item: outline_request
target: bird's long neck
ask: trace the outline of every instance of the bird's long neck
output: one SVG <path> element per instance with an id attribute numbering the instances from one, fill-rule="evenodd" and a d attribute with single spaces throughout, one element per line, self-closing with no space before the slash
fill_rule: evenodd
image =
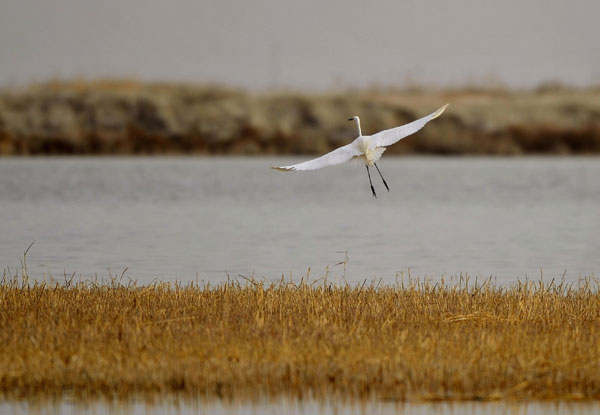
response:
<path id="1" fill-rule="evenodd" d="M 360 120 L 358 116 L 356 116 L 355 119 L 357 125 L 358 131 L 358 136 L 362 136 L 360 122 Z"/>

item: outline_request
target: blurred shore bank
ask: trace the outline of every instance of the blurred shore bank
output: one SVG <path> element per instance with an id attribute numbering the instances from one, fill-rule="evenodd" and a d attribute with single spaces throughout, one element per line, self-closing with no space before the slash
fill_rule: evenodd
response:
<path id="1" fill-rule="evenodd" d="M 148 83 L 121 81 L 50 82 L 27 87 L 0 90 L 0 155 L 89 154 L 320 154 L 351 141 L 356 137 L 355 124 L 345 121 L 354 114 L 361 117 L 363 134 L 369 134 L 409 122 L 432 112 L 447 102 L 451 104 L 446 113 L 415 136 L 389 148 L 389 154 L 475 154 L 502 155 L 537 154 L 600 154 L 600 88 L 584 90 L 548 86 L 529 91 L 470 89 L 437 91 L 417 90 L 369 90 L 340 92 L 302 93 L 294 91 L 252 92 L 224 87 L 183 84 Z"/>

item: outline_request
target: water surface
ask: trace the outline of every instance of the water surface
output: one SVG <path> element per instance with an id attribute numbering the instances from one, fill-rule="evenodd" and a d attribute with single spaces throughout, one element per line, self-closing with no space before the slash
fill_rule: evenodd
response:
<path id="1" fill-rule="evenodd" d="M 597 414 L 600 409 L 600 404 L 592 402 L 525 402 L 511 401 L 489 402 L 452 402 L 430 403 L 375 402 L 371 401 L 360 403 L 327 402 L 321 403 L 310 400 L 298 401 L 281 401 L 250 404 L 241 402 L 213 402 L 169 400 L 150 404 L 142 402 L 117 403 L 97 402 L 83 404 L 65 400 L 54 403 L 8 402 L 0 403 L 0 412 L 16 415 L 33 414 L 45 415 L 56 414 L 64 415 L 77 414 L 92 414 L 96 415 L 109 414 L 123 414 L 134 415 L 167 413 L 180 415 L 197 414 L 223 415 L 227 414 L 266 415 L 272 414 L 305 415 L 311 414 L 330 415 L 374 414 L 385 415 L 400 414 L 423 415 L 439 414 L 454 415 L 476 414 L 481 415 L 497 415 L 510 413 L 516 415 L 538 415 L 571 414 L 586 415 Z"/>
<path id="2" fill-rule="evenodd" d="M 526 278 L 555 277 L 573 280 L 600 271 L 600 158 L 383 158 L 379 165 L 392 190 L 388 194 L 376 173 L 372 176 L 380 198 L 372 198 L 364 166 L 351 163 L 314 172 L 278 172 L 268 166 L 301 161 L 296 158 L 160 158 L 12 158 L 0 160 L 0 266 L 14 270 L 20 268 L 20 258 L 31 241 L 36 241 L 27 258 L 30 274 L 39 279 L 48 274 L 62 279 L 64 274 L 85 278 L 124 274 L 144 284 L 154 279 L 219 282 L 240 275 L 274 279 L 284 276 L 299 279 L 311 268 L 310 278 L 316 279 L 329 272 L 330 277 L 356 282 L 366 279 L 393 283 L 401 272 L 436 278 L 464 273 L 481 277 L 493 276 L 502 284 Z M 345 259 L 348 250 L 347 268 L 337 264 Z"/>

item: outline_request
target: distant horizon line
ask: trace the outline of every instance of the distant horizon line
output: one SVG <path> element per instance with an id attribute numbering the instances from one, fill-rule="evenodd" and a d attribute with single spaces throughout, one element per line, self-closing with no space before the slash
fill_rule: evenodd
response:
<path id="1" fill-rule="evenodd" d="M 382 84 L 375 82 L 364 85 L 332 85 L 328 87 L 307 87 L 288 85 L 258 86 L 252 87 L 232 82 L 209 80 L 198 80 L 162 78 L 149 78 L 134 76 L 74 76 L 72 77 L 48 77 L 43 79 L 17 82 L 0 82 L 0 91 L 47 87 L 115 87 L 162 86 L 180 86 L 201 87 L 256 92 L 345 92 L 368 91 L 378 92 L 385 91 L 414 92 L 467 91 L 511 91 L 544 92 L 576 90 L 600 90 L 600 83 L 591 83 L 584 85 L 557 79 L 550 79 L 539 82 L 533 85 L 515 85 L 499 80 L 494 80 L 478 82 L 467 82 L 451 84 L 427 84 L 423 82 L 412 82 Z"/>

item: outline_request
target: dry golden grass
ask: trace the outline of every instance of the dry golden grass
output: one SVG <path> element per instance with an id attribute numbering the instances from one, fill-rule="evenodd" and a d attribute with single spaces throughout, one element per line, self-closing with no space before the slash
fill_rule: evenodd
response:
<path id="1" fill-rule="evenodd" d="M 0 394 L 6 398 L 41 398 L 71 394 L 82 398 L 143 396 L 150 397 L 173 392 L 211 398 L 255 398 L 260 396 L 372 398 L 401 400 L 524 399 L 600 399 L 600 298 L 597 281 L 589 279 L 578 285 L 525 283 L 502 289 L 488 282 L 475 286 L 463 279 L 452 284 L 429 284 L 417 281 L 389 286 L 349 286 L 324 283 L 268 283 L 253 281 L 231 282 L 216 286 L 154 284 L 142 287 L 92 283 L 64 284 L 25 283 L 6 277 L 0 285 Z"/>

